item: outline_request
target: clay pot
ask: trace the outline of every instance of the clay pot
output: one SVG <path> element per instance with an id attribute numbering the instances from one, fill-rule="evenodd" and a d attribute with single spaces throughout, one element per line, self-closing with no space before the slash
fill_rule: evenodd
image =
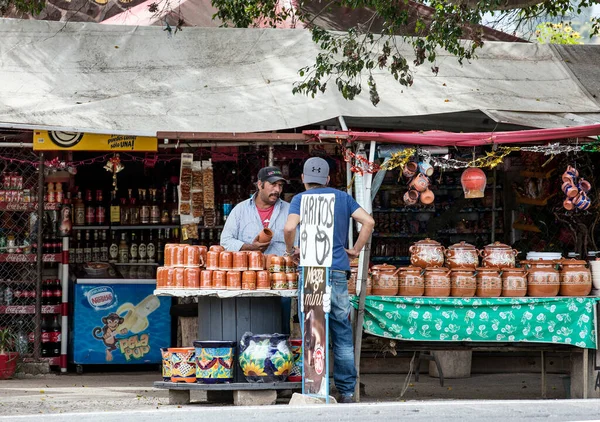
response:
<path id="1" fill-rule="evenodd" d="M 502 297 L 522 297 L 526 296 L 527 290 L 527 278 L 528 272 L 523 268 L 502 268 Z"/>
<path id="2" fill-rule="evenodd" d="M 248 252 L 248 269 L 251 270 L 264 270 L 264 257 L 262 252 L 258 251 L 252 251 Z"/>
<path id="3" fill-rule="evenodd" d="M 213 271 L 211 270 L 202 270 L 200 276 L 200 289 L 212 289 L 212 275 Z"/>
<path id="4" fill-rule="evenodd" d="M 173 245 L 172 260 L 173 260 L 171 264 L 176 267 L 183 267 L 185 264 L 184 260 L 185 256 L 185 252 L 187 245 L 179 244 L 175 244 L 177 245 Z"/>
<path id="5" fill-rule="evenodd" d="M 409 251 L 411 255 L 411 264 L 415 266 L 423 268 L 430 267 L 441 267 L 444 263 L 444 247 L 438 242 L 428 238 L 417 242 L 410 247 Z"/>
<path id="6" fill-rule="evenodd" d="M 586 267 L 587 261 L 571 259 L 565 259 L 560 262 L 561 267 L 560 276 L 560 285 L 559 294 L 563 296 L 587 296 L 590 292 L 592 288 L 592 284 L 591 271 Z"/>
<path id="7" fill-rule="evenodd" d="M 416 173 L 418 169 L 418 165 L 416 162 L 408 161 L 410 162 L 406 163 L 402 171 L 403 176 L 407 178 L 412 178 Z"/>
<path id="8" fill-rule="evenodd" d="M 579 189 L 586 193 L 591 189 L 591 184 L 586 180 L 582 178 L 580 180 L 579 178 L 578 185 Z"/>
<path id="9" fill-rule="evenodd" d="M 244 271 L 248 270 L 248 256 L 247 252 L 243 251 L 236 251 L 238 252 L 233 252 L 233 262 L 232 269 L 235 271 Z"/>
<path id="10" fill-rule="evenodd" d="M 569 198 L 568 198 L 563 201 L 563 207 L 567 210 L 573 210 L 575 207 L 571 199 Z"/>
<path id="11" fill-rule="evenodd" d="M 233 253 L 229 251 L 221 251 L 219 257 L 219 269 L 223 271 L 228 271 L 232 270 L 233 262 Z"/>
<path id="12" fill-rule="evenodd" d="M 219 269 L 219 256 L 220 252 L 214 251 L 209 251 L 207 252 L 206 261 L 206 268 L 209 270 L 215 270 Z"/>
<path id="13" fill-rule="evenodd" d="M 242 273 L 239 271 L 228 271 L 227 274 L 227 290 L 240 290 L 242 287 Z"/>
<path id="14" fill-rule="evenodd" d="M 484 192 L 486 184 L 487 179 L 485 173 L 481 169 L 473 167 L 469 167 L 463 172 L 461 176 L 461 183 L 465 197 L 466 198 L 480 198 L 484 197 Z"/>
<path id="15" fill-rule="evenodd" d="M 369 275 L 367 277 L 366 290 L 365 295 L 368 296 L 372 295 L 372 278 L 369 273 Z"/>
<path id="16" fill-rule="evenodd" d="M 437 297 L 448 297 L 451 293 L 450 270 L 446 268 L 430 267 L 425 269 L 424 296 Z"/>
<path id="17" fill-rule="evenodd" d="M 270 276 L 268 271 L 264 270 L 261 270 L 256 272 L 256 288 L 259 289 L 265 289 L 270 290 L 271 286 Z"/>
<path id="18" fill-rule="evenodd" d="M 296 271 L 296 266 L 291 256 L 288 256 L 284 257 L 284 272 L 289 273 L 295 273 Z"/>
<path id="19" fill-rule="evenodd" d="M 176 268 L 174 268 L 173 273 L 173 285 L 170 287 L 180 289 L 184 288 L 185 278 L 184 268 L 180 267 Z"/>
<path id="20" fill-rule="evenodd" d="M 485 248 L 479 252 L 482 257 L 482 266 L 487 267 L 503 268 L 507 267 L 511 268 L 515 267 L 515 258 L 518 253 L 519 252 L 507 245 L 497 242 L 495 242 L 484 247 Z"/>
<path id="21" fill-rule="evenodd" d="M 481 267 L 476 269 L 476 297 L 500 297 L 502 293 L 502 285 L 501 272 L 498 268 Z"/>
<path id="22" fill-rule="evenodd" d="M 565 195 L 569 198 L 573 198 L 577 196 L 579 192 L 579 191 L 576 186 L 569 182 L 566 182 L 562 184 L 561 189 Z"/>
<path id="23" fill-rule="evenodd" d="M 293 272 L 295 273 L 285 273 L 286 280 L 288 284 L 288 289 L 292 290 L 296 290 L 298 287 L 298 273 Z"/>
<path id="24" fill-rule="evenodd" d="M 429 205 L 433 203 L 435 198 L 435 196 L 433 192 L 428 188 L 423 192 L 421 193 L 420 198 L 420 202 L 425 205 Z"/>
<path id="25" fill-rule="evenodd" d="M 203 265 L 205 263 L 201 259 L 199 247 L 191 245 L 184 246 L 184 264 L 186 267 L 199 266 Z"/>
<path id="26" fill-rule="evenodd" d="M 476 278 L 473 270 L 457 268 L 452 270 L 450 274 L 451 288 L 451 296 L 456 297 L 474 297 L 476 290 Z"/>
<path id="27" fill-rule="evenodd" d="M 242 290 L 256 290 L 256 271 L 248 270 L 249 271 L 244 271 L 242 274 Z"/>
<path id="28" fill-rule="evenodd" d="M 282 272 L 286 271 L 285 270 L 285 261 L 283 257 L 275 255 L 271 255 L 270 257 L 269 266 L 268 268 L 270 273 Z"/>
<path id="29" fill-rule="evenodd" d="M 276 272 L 270 274 L 271 285 L 271 289 L 274 290 L 284 290 L 288 288 L 288 283 L 286 279 L 286 274 L 282 272 Z"/>
<path id="30" fill-rule="evenodd" d="M 264 228 L 258 235 L 258 242 L 261 243 L 269 243 L 271 240 L 273 236 L 273 231 L 268 228 Z"/>
<path id="31" fill-rule="evenodd" d="M 225 290 L 227 287 L 227 273 L 226 271 L 218 270 L 214 270 L 212 276 L 212 283 L 213 289 L 218 290 Z"/>
<path id="32" fill-rule="evenodd" d="M 429 186 L 429 179 L 423 174 L 417 174 L 412 180 L 409 185 L 412 188 L 418 191 L 419 192 L 424 192 Z"/>
<path id="33" fill-rule="evenodd" d="M 375 265 L 371 267 L 371 276 L 373 281 L 372 294 L 382 296 L 394 296 L 398 294 L 398 272 L 401 270 L 391 265 L 385 264 L 380 265 Z"/>
<path id="34" fill-rule="evenodd" d="M 398 296 L 423 296 L 425 288 L 424 283 L 424 270 L 419 267 L 409 266 L 411 267 L 404 267 L 400 268 L 399 277 L 399 289 Z"/>
<path id="35" fill-rule="evenodd" d="M 411 189 L 406 192 L 403 197 L 405 205 L 411 206 L 416 204 L 419 198 L 419 192 L 416 191 Z"/>
<path id="36" fill-rule="evenodd" d="M 446 264 L 450 269 L 461 268 L 468 268 L 475 269 L 479 263 L 479 251 L 472 245 L 463 241 L 460 242 L 449 247 L 445 250 Z"/>
<path id="37" fill-rule="evenodd" d="M 528 277 L 527 295 L 534 297 L 553 297 L 557 295 L 560 289 L 560 274 L 556 267 L 556 261 L 550 260 L 539 260 L 535 261 L 531 260 L 521 261 L 521 263 L 526 266 L 529 272 Z"/>
<path id="38" fill-rule="evenodd" d="M 184 269 L 184 287 L 191 289 L 199 289 L 200 285 L 200 268 L 194 267 L 189 267 Z"/>
<path id="39" fill-rule="evenodd" d="M 175 278 L 174 280 L 175 274 L 175 268 L 171 267 L 165 267 L 165 269 L 166 275 L 163 275 L 163 276 L 165 280 L 165 287 L 168 288 L 173 288 L 175 284 Z"/>
<path id="40" fill-rule="evenodd" d="M 209 247 L 209 251 L 219 252 L 219 253 L 225 250 L 225 248 L 223 246 L 219 245 L 212 245 Z"/>
<path id="41" fill-rule="evenodd" d="M 581 192 L 573 199 L 573 203 L 578 209 L 582 210 L 586 210 L 590 207 L 591 203 L 591 201 L 585 192 Z"/>
<path id="42" fill-rule="evenodd" d="M 167 284 L 167 278 L 166 267 L 159 267 L 158 269 L 157 267 L 156 278 L 157 282 L 156 283 L 156 288 L 158 289 L 165 288 Z"/>
<path id="43" fill-rule="evenodd" d="M 206 246 L 202 245 L 195 246 L 198 248 L 198 249 L 200 257 L 200 266 L 204 266 L 206 265 L 207 257 L 207 252 L 208 250 Z"/>
<path id="44" fill-rule="evenodd" d="M 164 248 L 164 263 L 165 267 L 170 267 L 174 265 L 174 260 L 175 262 L 174 256 L 175 256 L 174 252 L 174 248 L 177 244 L 166 244 Z"/>

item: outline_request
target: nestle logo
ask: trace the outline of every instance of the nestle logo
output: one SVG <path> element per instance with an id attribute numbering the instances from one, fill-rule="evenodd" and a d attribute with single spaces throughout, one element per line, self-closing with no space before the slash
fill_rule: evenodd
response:
<path id="1" fill-rule="evenodd" d="M 103 286 L 92 289 L 86 293 L 88 300 L 89 304 L 94 308 L 99 309 L 105 309 L 111 306 L 115 301 L 115 296 L 111 287 Z"/>

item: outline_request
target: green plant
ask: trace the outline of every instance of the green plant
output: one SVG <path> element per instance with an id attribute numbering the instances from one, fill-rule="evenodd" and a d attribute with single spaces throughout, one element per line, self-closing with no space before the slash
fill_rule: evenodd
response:
<path id="1" fill-rule="evenodd" d="M 0 329 L 0 355 L 4 355 L 11 351 L 14 344 L 14 335 L 11 330 L 7 328 L 2 328 L 4 329 Z"/>

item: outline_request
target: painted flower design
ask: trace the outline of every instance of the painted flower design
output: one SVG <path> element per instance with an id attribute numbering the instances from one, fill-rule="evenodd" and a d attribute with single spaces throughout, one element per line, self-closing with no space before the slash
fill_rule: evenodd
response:
<path id="1" fill-rule="evenodd" d="M 275 375 L 288 375 L 291 371 L 293 364 L 291 361 L 285 361 L 279 366 L 277 371 L 274 372 Z"/>
<path id="2" fill-rule="evenodd" d="M 246 362 L 243 366 L 242 368 L 245 376 L 264 376 L 268 375 L 264 372 L 264 368 L 257 364 L 252 362 Z"/>
<path id="3" fill-rule="evenodd" d="M 432 317 L 432 316 L 431 312 L 426 311 L 423 315 L 423 320 L 426 321 L 431 321 Z"/>
<path id="4" fill-rule="evenodd" d="M 481 312 L 479 319 L 483 321 L 487 321 L 489 320 L 489 316 L 487 312 L 483 311 L 485 312 Z"/>

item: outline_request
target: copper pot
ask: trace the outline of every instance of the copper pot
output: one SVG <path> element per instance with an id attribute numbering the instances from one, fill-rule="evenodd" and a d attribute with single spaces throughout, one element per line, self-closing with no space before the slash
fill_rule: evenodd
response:
<path id="1" fill-rule="evenodd" d="M 233 264 L 233 253 L 229 251 L 221 251 L 219 257 L 219 269 L 223 271 L 228 271 L 232 270 Z"/>
<path id="2" fill-rule="evenodd" d="M 480 254 L 482 257 L 482 263 L 483 267 L 507 268 L 506 267 L 512 268 L 515 267 L 515 258 L 519 252 L 507 245 L 499 242 L 495 242 L 484 247 Z"/>
<path id="3" fill-rule="evenodd" d="M 410 266 L 400 268 L 399 277 L 399 291 L 398 295 L 403 296 L 423 296 L 425 288 L 424 283 L 424 270 L 419 267 Z"/>
<path id="4" fill-rule="evenodd" d="M 379 265 L 375 265 L 371 267 L 371 275 L 373 282 L 372 293 L 373 295 L 388 296 L 394 296 L 398 294 L 398 273 L 401 269 L 397 269 L 392 265 L 383 264 Z"/>
<path id="5" fill-rule="evenodd" d="M 502 296 L 507 297 L 524 297 L 527 293 L 527 278 L 528 272 L 523 268 L 502 268 Z"/>
<path id="6" fill-rule="evenodd" d="M 451 294 L 450 270 L 446 268 L 430 267 L 425 269 L 424 296 L 441 297 L 447 297 Z"/>
<path id="7" fill-rule="evenodd" d="M 559 262 L 562 268 L 560 272 L 560 288 L 559 293 L 563 296 L 586 296 L 590 293 L 592 286 L 591 272 L 586 266 L 587 262 L 582 260 L 569 259 L 565 259 Z"/>
<path id="8" fill-rule="evenodd" d="M 551 260 L 528 260 L 520 262 L 528 267 L 528 280 L 527 295 L 534 297 L 554 297 L 559 293 L 560 287 L 560 274 L 556 267 L 557 261 Z"/>
<path id="9" fill-rule="evenodd" d="M 265 270 L 261 270 L 256 272 L 256 288 L 259 289 L 263 289 L 270 290 L 271 286 L 270 275 L 269 277 L 269 272 Z"/>
<path id="10" fill-rule="evenodd" d="M 264 265 L 264 260 L 263 253 L 259 251 L 252 251 L 248 252 L 248 264 L 249 270 L 264 270 L 265 266 Z"/>
<path id="11" fill-rule="evenodd" d="M 446 264 L 450 269 L 459 268 L 466 268 L 475 269 L 479 263 L 479 251 L 472 245 L 463 241 L 460 242 L 449 247 L 445 250 Z"/>
<path id="12" fill-rule="evenodd" d="M 451 285 L 451 296 L 456 297 L 474 297 L 476 290 L 476 277 L 474 271 L 467 269 L 458 268 L 452 270 L 450 275 Z"/>
<path id="13" fill-rule="evenodd" d="M 476 297 L 500 297 L 502 293 L 502 286 L 501 271 L 497 268 L 481 267 L 476 269 Z"/>
<path id="14" fill-rule="evenodd" d="M 288 283 L 286 279 L 286 274 L 282 272 L 275 272 L 270 274 L 271 284 L 271 289 L 276 290 L 283 290 L 288 289 Z"/>
<path id="15" fill-rule="evenodd" d="M 237 252 L 233 252 L 233 262 L 232 269 L 235 271 L 244 271 L 248 270 L 248 257 L 247 252 L 243 251 L 235 251 Z"/>
<path id="16" fill-rule="evenodd" d="M 411 255 L 411 264 L 415 266 L 423 268 L 430 267 L 441 267 L 444 263 L 444 247 L 438 242 L 428 238 L 417 242 L 410 247 L 409 251 Z"/>
<path id="17" fill-rule="evenodd" d="M 256 290 L 256 280 L 257 278 L 256 271 L 248 270 L 249 271 L 244 271 L 242 274 L 242 290 Z"/>

